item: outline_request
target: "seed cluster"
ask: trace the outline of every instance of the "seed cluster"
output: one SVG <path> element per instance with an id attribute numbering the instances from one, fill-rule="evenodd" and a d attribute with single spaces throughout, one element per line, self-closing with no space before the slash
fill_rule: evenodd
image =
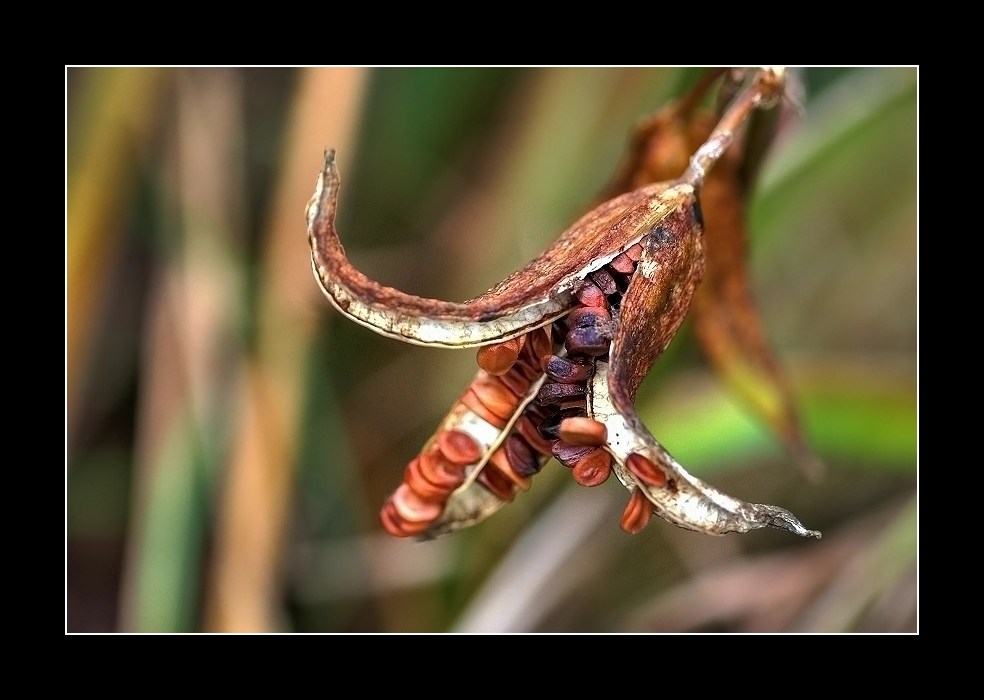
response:
<path id="1" fill-rule="evenodd" d="M 586 416 L 586 395 L 594 360 L 608 354 L 621 301 L 644 248 L 641 241 L 613 259 L 609 264 L 589 274 L 576 293 L 579 305 L 560 321 L 517 338 L 479 349 L 477 360 L 481 370 L 458 401 L 472 412 L 503 431 L 535 380 L 543 374 L 547 375 L 535 399 L 527 405 L 502 444 L 495 450 L 475 480 L 503 501 L 512 501 L 519 491 L 529 489 L 529 480 L 551 456 L 570 469 L 577 483 L 596 487 L 611 476 L 611 455 L 603 448 L 607 441 L 606 425 Z M 403 537 L 422 533 L 440 516 L 450 494 L 464 482 L 467 466 L 479 461 L 482 449 L 466 432 L 444 429 L 406 469 L 403 483 L 384 505 L 380 521 L 391 535 Z M 632 534 L 644 528 L 652 514 L 652 506 L 637 488 L 626 507 L 621 525 Z M 651 461 L 639 454 L 631 454 L 625 466 L 644 483 L 657 487 L 667 484 L 665 474 Z"/>

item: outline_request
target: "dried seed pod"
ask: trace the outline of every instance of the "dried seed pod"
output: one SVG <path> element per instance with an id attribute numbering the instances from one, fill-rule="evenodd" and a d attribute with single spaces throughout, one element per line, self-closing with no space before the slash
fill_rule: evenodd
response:
<path id="1" fill-rule="evenodd" d="M 576 481 L 583 486 L 592 487 L 602 484 L 608 479 L 612 472 L 611 466 L 612 462 L 610 453 L 599 447 L 583 457 L 573 468 L 573 476 Z"/>
<path id="2" fill-rule="evenodd" d="M 527 336 L 525 335 L 496 344 L 484 346 L 479 349 L 477 355 L 477 363 L 484 370 L 494 376 L 501 376 L 510 370 L 516 361 L 524 345 Z"/>
<path id="3" fill-rule="evenodd" d="M 540 389 L 537 395 L 537 401 L 540 405 L 545 406 L 556 404 L 568 399 L 585 397 L 586 389 L 583 385 L 575 384 L 545 383 Z"/>
<path id="4" fill-rule="evenodd" d="M 477 462 L 481 456 L 481 448 L 471 436 L 461 430 L 444 430 L 437 435 L 436 443 L 443 455 L 454 464 L 465 465 Z"/>
<path id="5" fill-rule="evenodd" d="M 576 383 L 583 383 L 590 377 L 591 369 L 591 365 L 584 362 L 575 362 L 570 359 L 553 355 L 546 359 L 543 365 L 543 369 L 549 377 L 559 383 L 569 384 Z"/>
<path id="6" fill-rule="evenodd" d="M 591 446 L 573 445 L 558 439 L 554 444 L 552 451 L 553 455 L 560 463 L 569 468 L 573 468 L 577 463 L 595 449 Z"/>
<path id="7" fill-rule="evenodd" d="M 607 441 L 607 427 L 602 423 L 589 417 L 570 417 L 563 420 L 559 427 L 559 438 L 571 444 L 578 445 L 601 446 Z"/>
<path id="8" fill-rule="evenodd" d="M 640 490 L 636 489 L 632 493 L 629 501 L 623 513 L 620 524 L 623 530 L 631 534 L 635 534 L 645 528 L 651 518 L 653 511 L 653 506 L 646 498 Z"/>
<path id="9" fill-rule="evenodd" d="M 635 476 L 648 485 L 659 488 L 665 486 L 667 482 L 666 474 L 655 464 L 650 460 L 641 454 L 637 453 L 631 453 L 625 461 L 627 467 Z"/>

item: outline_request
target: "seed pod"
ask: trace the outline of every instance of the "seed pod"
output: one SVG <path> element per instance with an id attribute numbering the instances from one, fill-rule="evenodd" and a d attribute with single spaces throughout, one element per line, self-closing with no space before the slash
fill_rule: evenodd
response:
<path id="1" fill-rule="evenodd" d="M 657 465 L 641 454 L 637 453 L 631 453 L 626 460 L 626 467 L 638 478 L 645 483 L 658 488 L 664 486 L 667 482 L 666 475 Z"/>
<path id="2" fill-rule="evenodd" d="M 573 468 L 573 477 L 579 484 L 589 487 L 593 487 L 605 482 L 611 474 L 611 455 L 602 448 L 597 448 L 583 457 Z"/>
<path id="3" fill-rule="evenodd" d="M 465 465 L 477 462 L 481 456 L 481 448 L 471 436 L 461 430 L 446 430 L 439 433 L 436 439 L 436 443 L 443 455 L 454 464 Z"/>
<path id="4" fill-rule="evenodd" d="M 559 427 L 559 438 L 571 444 L 578 445 L 601 446 L 607 441 L 607 427 L 602 423 L 589 417 L 570 417 L 563 420 Z"/>
<path id="5" fill-rule="evenodd" d="M 623 530 L 631 534 L 635 534 L 645 528 L 651 518 L 653 511 L 653 507 L 640 490 L 636 489 L 632 493 L 629 501 L 623 513 L 620 524 Z"/>
<path id="6" fill-rule="evenodd" d="M 578 462 L 595 449 L 590 446 L 573 445 L 558 439 L 554 444 L 552 452 L 554 456 L 560 463 L 569 468 L 573 468 Z"/>
<path id="7" fill-rule="evenodd" d="M 525 343 L 526 335 L 495 344 L 484 346 L 479 349 L 477 355 L 477 363 L 484 370 L 494 376 L 499 376 L 508 372 L 516 361 Z"/>

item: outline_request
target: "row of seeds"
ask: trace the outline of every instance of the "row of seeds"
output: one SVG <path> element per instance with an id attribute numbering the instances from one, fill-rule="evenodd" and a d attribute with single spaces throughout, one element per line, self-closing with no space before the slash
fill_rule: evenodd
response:
<path id="1" fill-rule="evenodd" d="M 595 359 L 607 356 L 614 329 L 612 315 L 616 313 L 643 250 L 640 242 L 613 259 L 608 265 L 590 274 L 577 291 L 578 305 L 564 319 L 520 337 L 479 349 L 477 360 L 481 370 L 458 402 L 501 431 L 506 427 L 532 383 L 543 374 L 547 376 L 536 397 L 524 410 L 504 442 L 494 452 L 475 481 L 503 500 L 512 501 L 518 492 L 529 489 L 529 480 L 551 456 L 570 469 L 577 483 L 593 487 L 605 482 L 611 474 L 611 455 L 603 448 L 607 441 L 606 425 L 586 416 L 586 394 Z M 403 483 L 384 505 L 380 521 L 391 535 L 404 537 L 422 533 L 440 516 L 450 494 L 464 482 L 467 466 L 481 459 L 481 447 L 465 432 L 445 429 L 406 467 Z M 639 489 L 635 489 L 620 521 L 623 529 L 633 534 L 644 528 L 652 515 L 652 506 Z M 666 484 L 665 474 L 642 454 L 632 454 L 625 465 L 641 481 L 656 488 Z M 567 356 L 558 354 L 563 345 Z"/>

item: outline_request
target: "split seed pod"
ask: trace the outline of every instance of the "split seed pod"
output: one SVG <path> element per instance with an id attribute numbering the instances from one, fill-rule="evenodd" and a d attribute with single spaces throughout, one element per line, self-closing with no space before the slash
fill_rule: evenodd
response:
<path id="1" fill-rule="evenodd" d="M 420 469 L 407 469 L 409 477 L 385 505 L 381 520 L 393 535 L 431 537 L 479 522 L 529 487 L 528 475 L 538 472 L 547 458 L 547 442 L 574 467 L 592 451 L 602 450 L 611 456 L 611 469 L 633 495 L 632 530 L 643 527 L 650 511 L 679 526 L 714 534 L 771 526 L 818 538 L 780 507 L 744 503 L 721 493 L 688 474 L 657 442 L 636 415 L 633 403 L 638 386 L 680 326 L 704 271 L 704 247 L 699 192 L 707 172 L 730 144 L 735 131 L 756 107 L 775 103 L 782 95 L 784 72 L 780 69 L 762 69 L 693 156 L 682 177 L 641 187 L 604 202 L 580 218 L 543 254 L 478 298 L 461 304 L 412 296 L 372 281 L 349 264 L 334 227 L 339 180 L 331 149 L 306 212 L 313 268 L 322 291 L 341 314 L 384 335 L 417 344 L 453 348 L 499 345 L 479 357 L 483 368 L 422 451 L 420 466 L 453 435 L 470 448 L 460 484 L 445 495 L 431 482 L 414 481 Z M 571 446 L 553 433 L 565 418 L 582 416 L 603 425 L 594 432 L 602 446 Z M 625 465 L 638 454 L 666 475 L 666 483 L 641 479 Z M 600 483 L 606 473 L 599 456 L 598 464 L 577 474 L 586 484 Z M 571 369 L 558 381 L 543 370 L 559 372 L 565 353 L 589 371 Z"/>

